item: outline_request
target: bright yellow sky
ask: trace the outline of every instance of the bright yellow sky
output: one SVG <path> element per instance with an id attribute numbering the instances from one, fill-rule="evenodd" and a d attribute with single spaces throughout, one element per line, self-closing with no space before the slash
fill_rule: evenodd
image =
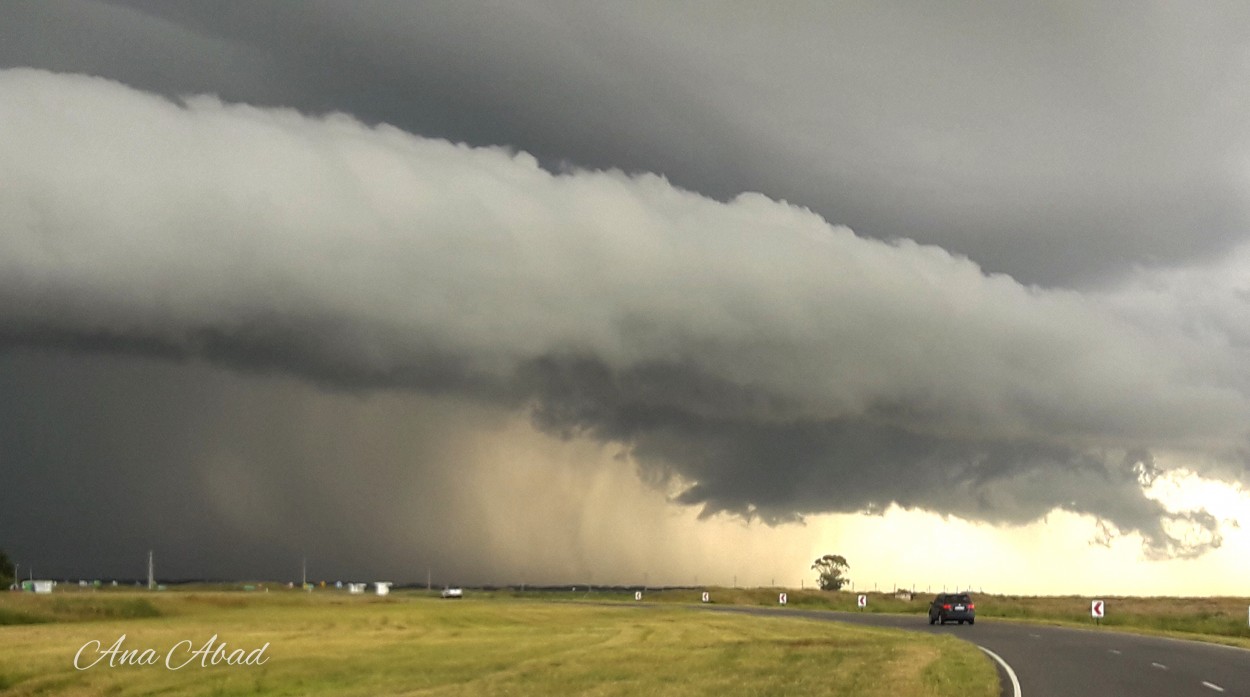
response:
<path id="1" fill-rule="evenodd" d="M 1199 503 L 1218 518 L 1238 521 L 1239 528 L 1225 523 L 1223 546 L 1196 560 L 1151 561 L 1143 556 L 1140 537 L 1132 534 L 1112 541 L 1109 548 L 1093 542 L 1097 530 L 1094 518 L 1061 511 L 1052 512 L 1043 520 L 1022 527 L 1002 528 L 921 512 L 892 508 L 879 518 L 850 515 L 822 516 L 808 523 L 821 531 L 821 539 L 812 547 L 813 559 L 822 550 L 840 550 L 852 563 L 857 588 L 889 588 L 896 583 L 934 591 L 955 586 L 1017 594 L 1146 595 L 1246 595 L 1250 589 L 1245 580 L 1250 569 L 1250 537 L 1245 526 L 1250 523 L 1250 495 L 1225 485 L 1188 477 L 1163 489 L 1183 483 L 1184 489 L 1163 491 L 1162 501 L 1183 509 Z"/>

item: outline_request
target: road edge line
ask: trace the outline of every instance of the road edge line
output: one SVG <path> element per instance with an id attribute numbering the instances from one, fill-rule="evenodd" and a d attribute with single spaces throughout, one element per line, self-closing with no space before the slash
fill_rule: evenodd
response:
<path id="1" fill-rule="evenodd" d="M 1012 684 L 1014 692 L 1014 697 L 1022 697 L 1021 687 L 1017 677 L 1014 671 L 1008 663 L 994 652 L 982 646 L 976 645 L 979 649 L 988 655 L 1004 668 Z"/>

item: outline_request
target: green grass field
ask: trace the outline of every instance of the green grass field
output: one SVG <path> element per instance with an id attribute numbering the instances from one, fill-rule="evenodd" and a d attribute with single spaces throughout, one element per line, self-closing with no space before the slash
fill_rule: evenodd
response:
<path id="1" fill-rule="evenodd" d="M 461 601 L 443 601 L 417 593 L 397 593 L 388 598 L 348 596 L 340 592 L 79 592 L 73 590 L 46 595 L 0 593 L 0 690 L 6 695 L 665 695 L 993 696 L 999 692 L 994 665 L 971 644 L 954 639 L 795 619 L 746 617 L 701 612 L 674 604 L 620 607 L 482 593 Z M 198 661 L 174 672 L 163 664 L 172 647 L 175 666 L 190 657 L 179 641 L 199 647 L 215 634 L 232 650 L 254 651 L 268 642 L 265 665 L 202 665 Z M 86 670 L 74 669 L 75 654 L 86 643 L 98 640 L 105 649 L 124 634 L 124 649 L 152 649 L 160 664 L 108 667 L 108 659 Z M 93 644 L 82 662 L 99 657 Z"/>

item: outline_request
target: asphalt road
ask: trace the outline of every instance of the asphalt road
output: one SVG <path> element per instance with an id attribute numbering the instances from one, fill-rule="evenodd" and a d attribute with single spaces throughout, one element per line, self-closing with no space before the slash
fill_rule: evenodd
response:
<path id="1" fill-rule="evenodd" d="M 1250 651 L 1204 643 L 1128 634 L 1104 629 L 1073 629 L 997 621 L 991 618 L 978 618 L 976 625 L 928 625 L 926 616 L 913 616 L 800 610 L 785 608 L 714 607 L 719 611 L 799 617 L 955 635 L 999 656 L 1017 676 L 1021 697 L 1213 697 L 1217 695 L 1250 697 Z M 1017 695 L 1007 670 L 999 666 L 1003 697 Z"/>

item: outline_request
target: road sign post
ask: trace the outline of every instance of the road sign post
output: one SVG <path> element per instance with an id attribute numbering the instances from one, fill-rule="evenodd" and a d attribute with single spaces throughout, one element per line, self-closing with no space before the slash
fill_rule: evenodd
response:
<path id="1" fill-rule="evenodd" d="M 705 590 L 702 594 L 701 601 L 704 603 L 710 603 L 710 593 Z"/>
<path id="2" fill-rule="evenodd" d="M 787 595 L 785 592 L 779 594 L 779 605 L 786 605 L 788 600 Z"/>
<path id="3" fill-rule="evenodd" d="M 857 607 L 862 610 L 866 608 L 867 602 L 867 596 L 863 594 L 857 595 Z"/>
<path id="4" fill-rule="evenodd" d="M 1096 624 L 1100 624 L 1100 620 L 1105 617 L 1105 603 L 1101 600 L 1093 600 L 1091 603 L 1091 615 L 1093 619 L 1095 619 Z"/>

